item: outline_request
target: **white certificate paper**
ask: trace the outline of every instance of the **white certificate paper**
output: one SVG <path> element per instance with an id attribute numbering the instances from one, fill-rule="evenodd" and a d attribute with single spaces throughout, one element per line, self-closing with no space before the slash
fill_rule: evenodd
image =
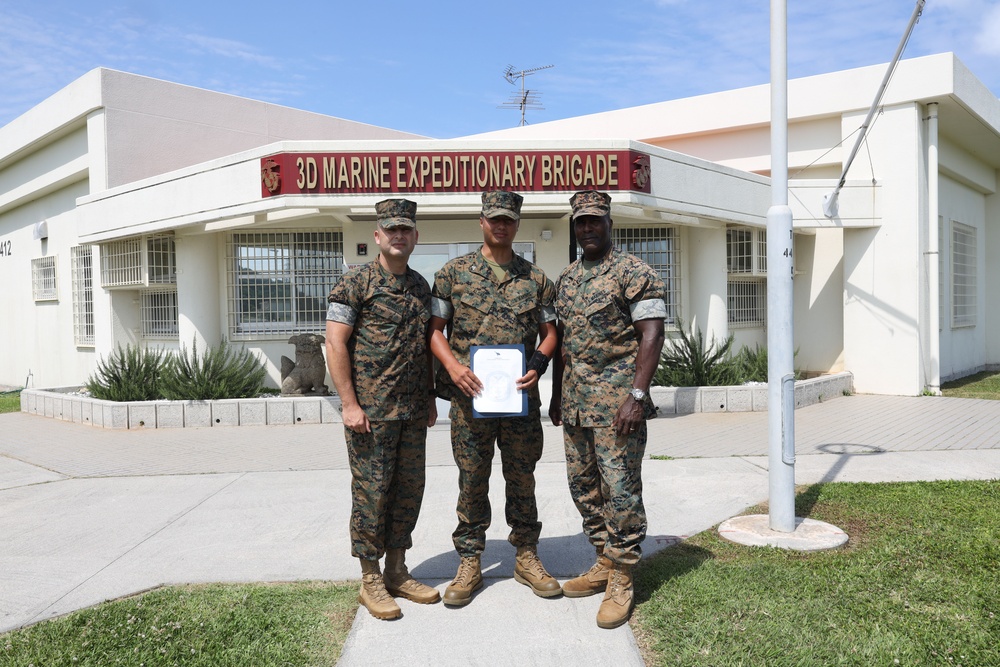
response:
<path id="1" fill-rule="evenodd" d="M 527 395 L 516 388 L 516 380 L 524 375 L 525 358 L 523 345 L 502 345 L 498 346 L 472 346 L 470 353 L 471 360 L 470 367 L 484 385 L 481 394 L 473 399 L 474 417 L 518 416 L 527 414 Z"/>

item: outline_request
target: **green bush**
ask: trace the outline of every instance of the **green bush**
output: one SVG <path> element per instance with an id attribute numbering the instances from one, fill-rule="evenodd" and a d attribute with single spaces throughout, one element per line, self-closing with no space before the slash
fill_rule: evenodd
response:
<path id="1" fill-rule="evenodd" d="M 20 410 L 20 397 L 21 389 L 20 389 L 10 391 L 0 392 L 0 413 L 16 412 Z"/>
<path id="2" fill-rule="evenodd" d="M 683 324 L 678 322 L 680 338 L 668 341 L 661 352 L 659 366 L 654 376 L 653 384 L 660 386 L 686 387 L 695 386 L 721 386 L 741 383 L 739 364 L 729 355 L 735 338 L 732 334 L 720 344 L 706 345 L 700 329 L 690 334 L 685 331 Z"/>
<path id="3" fill-rule="evenodd" d="M 88 378 L 86 387 L 92 396 L 99 399 L 114 401 L 144 401 L 162 398 L 160 391 L 160 376 L 164 361 L 164 353 L 162 349 L 144 349 L 131 345 L 124 348 L 120 346 L 106 359 L 98 361 L 96 373 Z"/>
<path id="4" fill-rule="evenodd" d="M 740 384 L 750 382 L 768 382 L 768 357 L 767 348 L 756 344 L 752 350 L 744 345 L 734 357 L 735 362 L 739 368 Z"/>
<path id="5" fill-rule="evenodd" d="M 172 400 L 205 400 L 255 397 L 261 393 L 266 375 L 266 368 L 263 362 L 245 348 L 232 348 L 224 340 L 199 357 L 196 340 L 188 353 L 186 348 L 166 359 L 160 381 L 162 397 Z"/>

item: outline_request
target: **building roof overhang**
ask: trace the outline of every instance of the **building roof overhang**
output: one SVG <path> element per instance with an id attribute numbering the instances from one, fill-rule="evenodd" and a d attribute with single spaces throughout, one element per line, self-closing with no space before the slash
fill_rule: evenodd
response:
<path id="1" fill-rule="evenodd" d="M 770 199 L 770 179 L 634 141 L 618 139 L 541 141 L 455 140 L 439 141 L 292 141 L 280 142 L 93 194 L 77 200 L 80 242 L 97 243 L 124 237 L 183 229 L 191 233 L 210 233 L 243 226 L 276 224 L 324 214 L 340 220 L 360 220 L 373 215 L 375 203 L 388 197 L 405 197 L 418 201 L 421 220 L 464 218 L 478 215 L 481 207 L 479 186 L 452 191 L 390 192 L 304 192 L 269 196 L 262 180 L 268 160 L 278 157 L 279 161 L 312 155 L 386 155 L 533 154 L 637 154 L 648 157 L 648 184 L 644 187 L 603 187 L 612 197 L 613 215 L 635 220 L 707 225 L 740 224 L 764 227 Z M 569 214 L 569 196 L 575 191 L 592 187 L 569 183 L 540 191 L 512 187 L 526 196 L 522 216 L 559 218 Z"/>

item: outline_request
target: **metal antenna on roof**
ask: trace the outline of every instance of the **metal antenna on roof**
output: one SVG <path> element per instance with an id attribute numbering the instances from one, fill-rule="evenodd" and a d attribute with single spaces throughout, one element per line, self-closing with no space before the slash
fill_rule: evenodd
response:
<path id="1" fill-rule="evenodd" d="M 525 77 L 541 70 L 551 68 L 555 65 L 548 65 L 527 69 L 518 70 L 512 65 L 508 65 L 503 72 L 504 79 L 512 85 L 516 85 L 516 81 L 520 79 L 520 94 L 512 94 L 509 100 L 496 108 L 519 108 L 521 112 L 520 126 L 526 125 L 525 113 L 526 109 L 545 109 L 539 104 L 540 92 L 526 89 L 524 83 Z"/>

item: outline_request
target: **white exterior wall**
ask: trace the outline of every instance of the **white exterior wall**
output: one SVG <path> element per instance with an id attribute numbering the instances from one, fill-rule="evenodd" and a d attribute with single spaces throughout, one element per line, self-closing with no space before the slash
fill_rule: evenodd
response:
<path id="1" fill-rule="evenodd" d="M 4 325 L 0 327 L 0 384 L 19 386 L 26 382 L 35 387 L 51 387 L 79 381 L 89 373 L 94 350 L 86 347 L 77 348 L 73 338 L 72 281 L 70 250 L 76 244 L 75 199 L 88 193 L 87 168 L 88 139 L 85 123 L 79 122 L 64 128 L 60 136 L 21 155 L 17 161 L 0 161 L 0 237 L 4 252 L 0 257 L 0 281 L 4 286 Z M 58 300 L 36 302 L 33 297 L 31 260 L 45 256 L 56 256 Z M 48 225 L 48 239 L 33 239 L 33 227 L 43 221 Z M 15 129 L 25 130 L 21 123 Z"/>
<path id="2" fill-rule="evenodd" d="M 942 242 L 939 249 L 943 274 L 942 287 L 942 310 L 940 339 L 941 353 L 941 376 L 943 381 L 973 373 L 983 368 L 988 362 L 986 347 L 986 294 L 990 287 L 986 278 L 987 236 L 985 196 L 943 175 L 940 180 L 940 214 L 942 230 Z M 951 228 L 954 221 L 975 229 L 977 244 L 977 286 L 978 296 L 976 325 L 956 327 L 952 325 L 951 298 L 952 247 Z"/>
<path id="3" fill-rule="evenodd" d="M 994 261 L 994 258 L 1000 257 L 1000 194 L 995 193 L 984 197 L 985 216 L 988 222 L 986 237 L 983 241 L 984 252 L 989 259 L 983 267 L 984 282 L 982 287 L 986 311 L 983 318 L 986 328 L 985 344 L 986 348 L 986 363 L 992 366 L 1000 365 L 1000 290 L 994 287 L 1000 284 L 1000 261 Z M 1000 173 L 994 171 L 999 181 Z"/>
<path id="4" fill-rule="evenodd" d="M 844 358 L 846 367 L 854 373 L 854 387 L 861 393 L 916 395 L 922 392 L 920 367 L 921 357 L 919 330 L 920 300 L 920 224 L 926 212 L 921 208 L 919 165 L 921 161 L 918 137 L 921 133 L 920 107 L 914 103 L 885 109 L 882 118 L 867 138 L 867 149 L 878 178 L 883 181 L 883 206 L 887 214 L 880 229 L 845 229 L 844 234 L 844 267 L 845 289 L 844 324 Z M 856 160 L 852 173 L 854 179 L 872 178 L 868 160 Z M 851 114 L 844 117 L 844 136 L 860 125 L 863 114 Z"/>
<path id="5" fill-rule="evenodd" d="M 807 372 L 834 373 L 844 371 L 844 275 L 843 268 L 844 246 L 844 229 L 817 229 L 811 234 L 795 234 L 794 239 L 794 253 L 793 304 L 795 316 L 794 329 L 795 368 Z"/>
<path id="6" fill-rule="evenodd" d="M 21 386 L 31 373 L 30 385 L 36 387 L 52 387 L 77 382 L 88 374 L 93 353 L 91 348 L 75 346 L 73 334 L 72 285 L 70 250 L 76 243 L 73 207 L 78 196 L 86 193 L 87 183 L 82 181 L 53 192 L 12 210 L 0 213 L 0 241 L 5 252 L 0 258 L 0 283 L 4 286 L 3 309 L 3 325 L 0 329 L 0 384 Z M 56 301 L 35 301 L 32 292 L 32 259 L 55 256 L 58 297 Z M 35 224 L 43 220 L 48 223 L 49 239 L 34 240 L 32 231 Z"/>
<path id="7" fill-rule="evenodd" d="M 107 138 L 108 188 L 278 141 L 292 139 L 416 139 L 417 135 L 336 118 L 121 72 L 101 69 L 104 131 Z"/>
<path id="8" fill-rule="evenodd" d="M 684 230 L 688 238 L 686 246 L 687 252 L 684 262 L 687 276 L 685 282 L 689 287 L 682 315 L 685 327 L 692 332 L 702 331 L 706 346 L 721 344 L 728 337 L 726 251 L 726 230 L 723 226 L 703 228 L 688 227 Z"/>
<path id="9" fill-rule="evenodd" d="M 226 325 L 224 308 L 219 308 L 220 301 L 224 306 L 225 277 L 220 275 L 220 234 L 180 234 L 175 236 L 177 271 L 178 315 L 178 341 L 181 346 L 190 349 L 193 344 L 197 345 L 199 354 L 217 344 L 224 339 Z"/>

